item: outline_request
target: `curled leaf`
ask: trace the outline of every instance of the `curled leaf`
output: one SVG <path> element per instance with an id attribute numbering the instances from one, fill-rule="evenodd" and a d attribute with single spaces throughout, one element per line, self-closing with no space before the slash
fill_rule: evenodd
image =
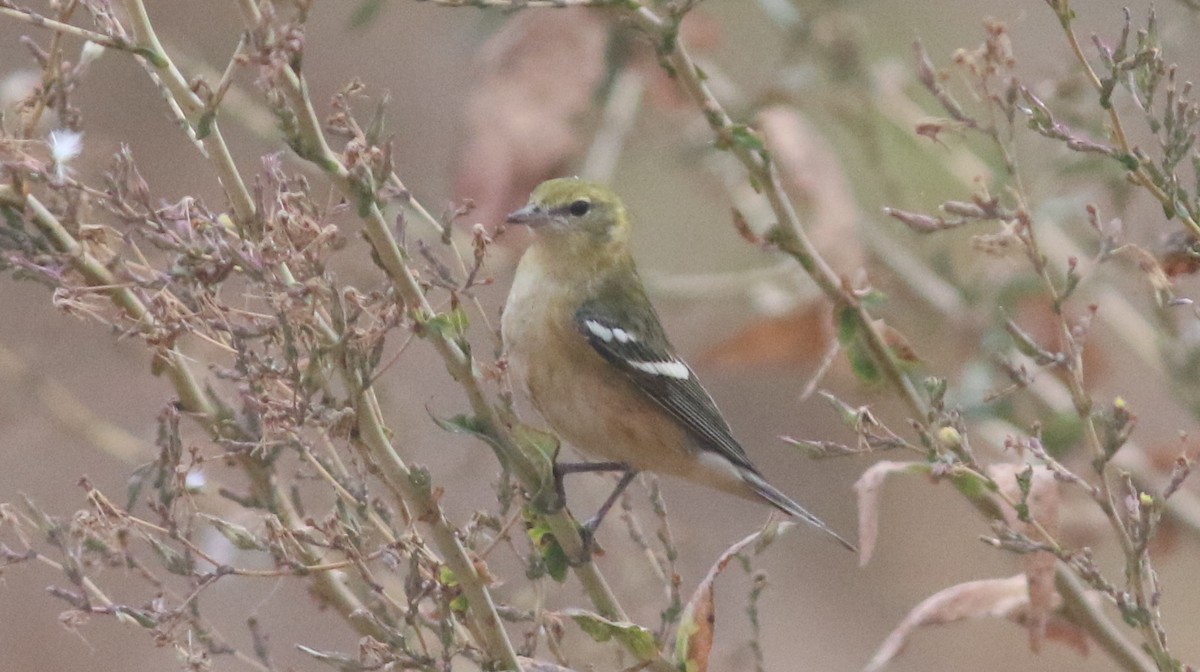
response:
<path id="1" fill-rule="evenodd" d="M 713 642 L 715 627 L 715 607 L 714 594 L 715 580 L 724 570 L 732 559 L 752 546 L 755 554 L 759 553 L 776 538 L 780 528 L 778 524 L 772 524 L 730 546 L 718 559 L 697 587 L 684 609 L 677 629 L 675 649 L 676 664 L 685 672 L 706 672 Z"/>
<path id="2" fill-rule="evenodd" d="M 854 488 L 857 496 L 859 528 L 860 566 L 865 566 L 871 558 L 878 534 L 881 487 L 888 476 L 894 474 L 909 474 L 913 473 L 928 474 L 930 470 L 929 464 L 918 462 L 880 461 L 868 468 L 856 482 Z"/>
<path id="3" fill-rule="evenodd" d="M 955 585 L 938 592 L 918 604 L 888 636 L 865 667 L 863 672 L 878 672 L 903 651 L 913 633 L 920 627 L 981 618 L 1005 618 L 1022 625 L 1028 624 L 1030 606 L 1025 574 L 1005 578 L 974 581 Z M 1048 622 L 1046 631 L 1049 638 L 1063 642 L 1085 656 L 1089 648 L 1085 632 L 1062 615 L 1056 614 Z M 1053 592 L 1051 606 L 1055 611 L 1061 607 L 1061 597 Z M 1098 599 L 1098 595 L 1093 591 L 1088 594 L 1089 599 Z"/>

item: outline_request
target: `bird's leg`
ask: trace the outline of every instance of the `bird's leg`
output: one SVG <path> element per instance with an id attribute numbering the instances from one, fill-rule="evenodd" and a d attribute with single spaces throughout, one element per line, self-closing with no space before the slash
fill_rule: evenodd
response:
<path id="1" fill-rule="evenodd" d="M 595 515 L 583 524 L 588 540 L 599 526 L 603 519 L 616 501 L 637 475 L 637 471 L 625 466 L 623 474 L 615 488 L 598 510 Z"/>
<path id="2" fill-rule="evenodd" d="M 623 462 L 581 462 L 577 463 L 556 463 L 554 467 L 555 484 L 559 501 L 564 507 L 566 502 L 563 484 L 564 475 L 576 473 L 619 471 L 623 473 L 617 485 L 595 514 L 582 525 L 581 534 L 584 546 L 582 560 L 586 561 L 591 556 L 594 543 L 594 533 L 612 506 L 632 481 L 638 472 Z"/>
<path id="3" fill-rule="evenodd" d="M 566 506 L 566 500 L 564 486 L 564 477 L 569 474 L 595 472 L 611 472 L 616 471 L 627 472 L 631 469 L 625 462 L 588 462 L 554 463 L 554 474 L 555 486 L 560 508 Z"/>

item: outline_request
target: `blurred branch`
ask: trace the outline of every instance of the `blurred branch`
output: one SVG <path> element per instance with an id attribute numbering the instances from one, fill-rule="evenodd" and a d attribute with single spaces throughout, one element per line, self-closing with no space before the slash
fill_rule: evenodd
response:
<path id="1" fill-rule="evenodd" d="M 46 412 L 71 433 L 115 458 L 129 465 L 136 465 L 151 453 L 151 446 L 122 428 L 97 415 L 67 388 L 52 378 L 35 371 L 12 350 L 0 342 L 0 379 L 6 387 L 23 390 L 41 403 Z"/>
<path id="2" fill-rule="evenodd" d="M 627 136 L 633 125 L 640 107 L 645 88 L 644 76 L 635 68 L 625 68 L 616 75 L 603 111 L 601 122 L 579 174 L 586 179 L 608 183 L 614 173 Z"/>

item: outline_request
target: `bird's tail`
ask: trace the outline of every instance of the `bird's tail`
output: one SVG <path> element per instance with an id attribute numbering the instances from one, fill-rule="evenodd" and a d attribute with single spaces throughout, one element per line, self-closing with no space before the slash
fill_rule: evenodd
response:
<path id="1" fill-rule="evenodd" d="M 807 523 L 831 536 L 847 549 L 857 553 L 858 548 L 831 529 L 828 525 L 767 482 L 761 476 L 747 471 L 742 474 L 747 484 L 760 496 L 772 505 L 784 512 Z"/>

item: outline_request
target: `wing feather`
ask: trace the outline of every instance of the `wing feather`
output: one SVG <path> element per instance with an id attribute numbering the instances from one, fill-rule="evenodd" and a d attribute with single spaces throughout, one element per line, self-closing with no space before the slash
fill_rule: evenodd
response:
<path id="1" fill-rule="evenodd" d="M 757 470 L 749 460 L 744 450 L 733 437 L 730 429 L 711 397 L 700 384 L 695 374 L 675 353 L 664 333 L 656 315 L 646 300 L 645 310 L 635 312 L 650 316 L 637 324 L 629 324 L 605 309 L 601 303 L 593 301 L 584 304 L 575 313 L 575 325 L 595 351 L 632 381 L 638 388 L 679 422 L 702 446 L 723 456 L 739 467 L 757 475 Z"/>

